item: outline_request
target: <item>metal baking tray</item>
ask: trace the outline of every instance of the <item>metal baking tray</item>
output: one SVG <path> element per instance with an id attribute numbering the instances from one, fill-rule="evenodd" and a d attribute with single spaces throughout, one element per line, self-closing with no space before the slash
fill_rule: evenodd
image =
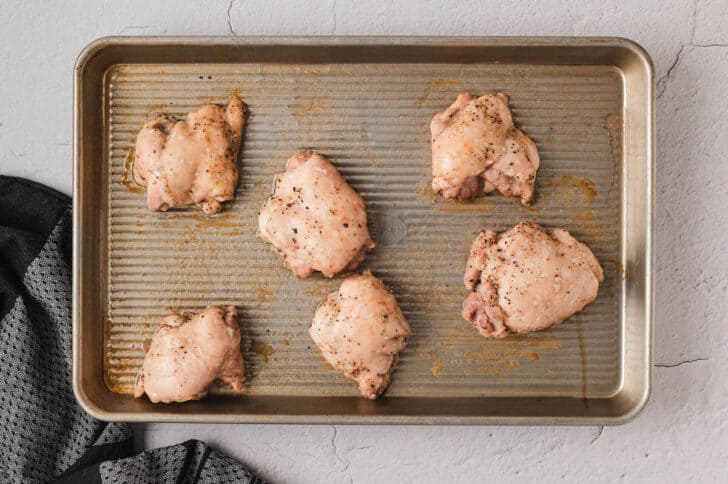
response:
<path id="1" fill-rule="evenodd" d="M 81 54 L 75 69 L 74 186 L 73 383 L 78 402 L 99 419 L 133 421 L 472 424 L 619 424 L 631 418 L 645 405 L 650 392 L 652 340 L 652 229 L 654 145 L 654 82 L 651 61 L 643 49 L 629 40 L 608 38 L 256 37 L 118 37 L 95 40 Z M 285 269 L 279 256 L 257 237 L 256 214 L 271 190 L 273 177 L 293 151 L 310 147 L 329 157 L 366 201 L 371 230 L 380 245 L 363 263 L 393 290 L 412 326 L 412 337 L 386 395 L 375 402 L 359 399 L 355 385 L 325 364 L 306 332 L 316 307 L 342 278 L 298 280 Z M 590 246 L 606 271 L 597 300 L 565 323 L 543 332 L 487 341 L 459 316 L 466 291 L 461 281 L 469 245 L 481 228 L 504 230 L 521 221 L 535 221 L 547 227 L 563 227 Z M 237 91 L 249 107 L 236 200 L 219 215 L 207 218 L 194 209 L 160 213 L 147 211 L 143 192 L 130 181 L 129 169 L 136 134 L 147 118 L 160 111 L 180 115 L 205 102 L 225 103 L 230 91 Z M 477 95 L 498 89 L 509 93 L 516 122 L 537 144 L 543 161 L 537 177 L 535 204 L 527 208 L 495 194 L 467 203 L 437 200 L 430 189 L 429 123 L 432 115 L 450 104 L 462 89 Z M 216 387 L 205 400 L 165 406 L 131 398 L 133 379 L 143 359 L 142 341 L 153 334 L 160 319 L 172 309 L 198 309 L 211 304 L 235 304 L 240 309 L 248 390 L 241 396 Z"/>

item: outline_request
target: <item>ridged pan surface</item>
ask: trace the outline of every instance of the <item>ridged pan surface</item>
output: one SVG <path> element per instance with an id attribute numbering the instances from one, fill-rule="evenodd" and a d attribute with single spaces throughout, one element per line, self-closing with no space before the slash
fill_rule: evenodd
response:
<path id="1" fill-rule="evenodd" d="M 609 66 L 576 66 L 422 63 L 300 63 L 253 63 L 211 64 L 116 64 L 105 75 L 106 157 L 98 162 L 108 163 L 108 239 L 104 374 L 109 389 L 129 395 L 143 358 L 142 341 L 152 336 L 161 318 L 173 309 L 194 310 L 213 304 L 234 304 L 240 309 L 248 396 L 357 396 L 356 386 L 326 365 L 307 333 L 316 306 L 337 288 L 343 278 L 298 280 L 284 267 L 280 257 L 257 236 L 257 213 L 271 192 L 274 174 L 283 171 L 286 158 L 299 149 L 312 148 L 328 157 L 366 201 L 370 228 L 379 245 L 363 263 L 392 289 L 412 327 L 412 337 L 385 398 L 410 397 L 546 397 L 607 398 L 620 390 L 622 367 L 622 282 L 626 275 L 621 265 L 623 80 L 618 70 Z M 562 324 L 538 333 L 497 340 L 483 339 L 459 314 L 466 292 L 461 279 L 470 242 L 484 227 L 501 232 L 522 221 L 534 221 L 548 228 L 563 227 L 591 248 L 606 272 L 596 301 Z M 135 136 L 146 120 L 160 112 L 182 116 L 203 102 L 224 104 L 233 90 L 245 100 L 250 112 L 240 158 L 240 181 L 236 197 L 219 215 L 208 217 L 193 209 L 159 213 L 147 211 L 144 191 L 132 183 L 130 172 Z M 536 142 L 541 158 L 534 205 L 526 208 L 495 193 L 466 203 L 439 200 L 430 189 L 431 168 L 429 123 L 432 115 L 448 106 L 461 90 L 477 95 L 490 91 L 506 91 L 510 98 L 516 124 Z"/>

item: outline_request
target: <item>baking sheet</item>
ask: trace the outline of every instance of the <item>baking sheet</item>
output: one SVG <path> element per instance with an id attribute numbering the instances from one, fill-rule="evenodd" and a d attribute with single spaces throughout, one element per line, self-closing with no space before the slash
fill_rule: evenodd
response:
<path id="1" fill-rule="evenodd" d="M 363 421 L 448 422 L 529 419 L 545 424 L 542 402 L 569 402 L 570 414 L 551 413 L 551 420 L 624 419 L 642 403 L 639 397 L 624 401 L 631 390 L 647 394 L 649 377 L 640 384 L 625 382 L 625 375 L 648 371 L 650 317 L 636 320 L 642 335 L 641 358 L 632 357 L 629 346 L 635 338 L 627 328 L 627 305 L 649 303 L 649 297 L 631 298 L 627 287 L 634 278 L 641 284 L 649 274 L 630 262 L 626 244 L 630 235 L 649 234 L 649 227 L 630 224 L 628 182 L 649 202 L 649 177 L 625 177 L 632 152 L 649 150 L 651 139 L 645 132 L 632 147 L 634 132 L 625 130 L 635 113 L 650 116 L 647 105 L 633 104 L 624 61 L 563 65 L 557 42 L 541 62 L 525 62 L 513 53 L 510 62 L 448 60 L 447 56 L 411 61 L 399 51 L 349 57 L 330 52 L 320 59 L 327 42 L 322 40 L 317 52 L 283 61 L 274 56 L 223 62 L 158 62 L 153 55 L 126 60 L 121 53 L 100 78 L 103 147 L 94 200 L 100 205 L 96 230 L 76 225 L 77 230 L 97 232 L 100 271 L 79 275 L 98 284 L 97 321 L 76 320 L 77 325 L 103 324 L 102 347 L 92 349 L 94 364 L 102 366 L 103 390 L 119 409 L 96 409 L 106 419 L 262 421 Z M 257 236 L 257 212 L 271 191 L 274 174 L 283 170 L 286 158 L 300 148 L 312 148 L 330 158 L 366 202 L 371 231 L 380 244 L 363 262 L 392 289 L 411 325 L 413 334 L 385 397 L 377 402 L 359 402 L 355 385 L 325 364 L 307 332 L 315 307 L 339 286 L 342 278 L 297 280 L 283 265 L 278 255 Z M 566 229 L 592 249 L 606 272 L 596 301 L 561 325 L 538 333 L 487 341 L 459 316 L 467 292 L 461 281 L 470 242 L 483 227 L 502 232 L 522 220 Z M 152 214 L 146 209 L 144 192 L 132 183 L 130 171 L 136 134 L 147 118 L 161 112 L 182 116 L 203 102 L 224 103 L 233 90 L 245 100 L 250 112 L 242 149 L 240 182 L 235 201 L 213 218 L 194 209 Z M 439 200 L 430 189 L 429 121 L 432 115 L 448 106 L 461 90 L 477 95 L 498 89 L 509 93 L 516 124 L 536 141 L 541 157 L 534 204 L 527 208 L 493 193 L 467 203 Z M 134 378 L 143 360 L 142 341 L 154 333 L 160 319 L 174 309 L 200 309 L 212 304 L 235 304 L 240 309 L 247 382 L 242 398 L 216 388 L 208 399 L 188 405 L 157 406 L 131 399 Z M 322 410 L 278 413 L 282 403 L 299 400 Z M 498 405 L 515 398 L 511 416 Z M 395 410 L 407 401 L 413 412 Z"/>

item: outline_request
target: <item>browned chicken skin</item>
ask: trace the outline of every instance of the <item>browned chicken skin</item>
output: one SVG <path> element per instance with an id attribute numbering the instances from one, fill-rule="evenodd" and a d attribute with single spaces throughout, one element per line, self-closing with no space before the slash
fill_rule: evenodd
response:
<path id="1" fill-rule="evenodd" d="M 550 234 L 534 223 L 520 223 L 511 229 L 498 235 L 489 230 L 482 231 L 472 244 L 464 278 L 465 287 L 475 290 L 465 300 L 462 312 L 463 317 L 472 324 L 486 337 L 500 338 L 512 333 L 522 333 L 541 330 L 561 322 L 582 309 L 596 298 L 599 284 L 604 279 L 602 268 L 589 248 L 575 239 L 566 230 L 554 229 Z"/>
<path id="2" fill-rule="evenodd" d="M 286 263 L 296 276 L 306 278 L 316 269 L 328 278 L 345 271 L 354 270 L 364 259 L 367 253 L 377 245 L 368 232 L 365 202 L 359 194 L 352 189 L 330 161 L 311 150 L 294 154 L 288 161 L 285 172 L 276 176 L 274 192 L 264 205 L 259 215 L 259 235 L 266 241 L 270 243 L 284 256 Z"/>
<path id="3" fill-rule="evenodd" d="M 245 368 L 240 348 L 240 330 L 237 310 L 234 306 L 222 307 L 213 306 L 199 313 L 172 314 L 162 321 L 158 330 L 150 341 L 145 342 L 146 356 L 136 381 L 134 395 L 137 399 L 146 393 L 151 402 L 182 402 L 201 398 L 207 395 L 210 386 L 216 380 L 223 384 L 230 385 L 234 391 L 240 392 L 243 388 Z"/>
<path id="4" fill-rule="evenodd" d="M 139 185 L 147 187 L 147 203 L 150 210 L 161 211 L 196 204 L 206 214 L 213 214 L 221 211 L 221 203 L 233 199 L 238 179 L 237 158 L 242 136 L 246 109 L 241 99 L 235 95 L 231 99 L 226 109 L 213 104 L 207 104 L 190 113 L 185 120 L 178 120 L 165 116 L 160 116 L 146 124 L 137 137 L 133 173 L 134 179 Z"/>
<path id="5" fill-rule="evenodd" d="M 518 196 L 524 206 L 532 200 L 536 174 L 540 161 L 536 146 L 530 138 L 514 126 L 507 93 L 486 94 L 477 99 L 467 93 L 461 93 L 453 104 L 444 111 L 436 114 L 431 121 L 433 178 L 432 183 L 433 190 L 446 198 L 469 199 L 482 190 L 488 192 L 496 189 L 507 197 Z"/>
<path id="6" fill-rule="evenodd" d="M 410 331 L 410 326 L 401 311 L 394 296 L 387 290 L 383 283 L 367 270 L 361 275 L 353 275 L 346 278 L 342 283 L 339 290 L 329 295 L 325 303 L 317 309 L 309 333 L 327 361 L 336 369 L 357 382 L 362 396 L 375 400 L 388 386 L 399 359 L 399 354 L 406 346 Z"/>

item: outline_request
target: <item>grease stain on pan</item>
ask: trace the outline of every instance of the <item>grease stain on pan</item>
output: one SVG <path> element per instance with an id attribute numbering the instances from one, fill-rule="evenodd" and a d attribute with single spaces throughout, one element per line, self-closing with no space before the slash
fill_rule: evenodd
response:
<path id="1" fill-rule="evenodd" d="M 423 93 L 416 101 L 416 104 L 422 106 L 426 103 L 433 93 L 437 92 L 446 93 L 452 89 L 448 89 L 458 85 L 458 81 L 453 79 L 441 78 L 437 78 L 439 79 L 434 79 L 428 84 Z"/>
<path id="2" fill-rule="evenodd" d="M 610 262 L 613 264 L 615 272 L 620 276 L 622 280 L 626 280 L 629 276 L 630 274 L 628 268 L 623 265 L 620 260 L 614 259 L 616 260 L 609 260 L 605 262 Z"/>
<path id="3" fill-rule="evenodd" d="M 253 283 L 251 289 L 258 304 L 267 306 L 276 303 L 281 295 L 280 290 L 281 282 L 280 278 L 271 278 L 268 282 L 260 281 Z"/>
<path id="4" fill-rule="evenodd" d="M 315 348 L 315 353 L 322 365 L 322 368 L 327 371 L 332 371 L 337 372 L 337 370 L 324 358 L 322 354 L 318 348 Z"/>
<path id="5" fill-rule="evenodd" d="M 142 194 L 144 193 L 144 188 L 139 185 L 134 181 L 133 172 L 133 168 L 135 153 L 133 148 L 129 148 L 127 154 L 124 159 L 124 170 L 120 184 L 130 192 Z"/>
<path id="6" fill-rule="evenodd" d="M 323 112 L 333 107 L 333 105 L 328 103 L 323 102 L 318 99 L 312 99 L 308 103 L 292 113 L 292 115 L 295 119 L 299 121 L 315 113 L 319 112 Z"/>
<path id="7" fill-rule="evenodd" d="M 579 231 L 585 234 L 589 234 L 598 235 L 605 232 L 607 229 L 605 225 L 601 224 L 589 223 L 579 229 Z"/>
<path id="8" fill-rule="evenodd" d="M 526 363 L 530 363 L 540 360 L 542 352 L 559 349 L 563 346 L 562 342 L 556 339 L 549 331 L 532 334 L 528 336 L 524 335 L 512 335 L 502 339 L 494 340 L 487 340 L 483 338 L 482 344 L 476 349 L 466 349 L 458 352 L 461 358 L 456 358 L 467 367 L 475 367 L 478 371 L 494 377 L 498 380 L 504 379 L 506 373 Z M 454 342 L 444 346 L 453 347 L 462 345 Z M 472 348 L 472 343 L 468 346 Z"/>
<path id="9" fill-rule="evenodd" d="M 432 188 L 431 182 L 429 181 L 421 181 L 417 183 L 416 188 L 416 194 L 419 199 L 431 202 L 433 204 L 437 202 L 437 195 Z"/>
<path id="10" fill-rule="evenodd" d="M 321 299 L 321 304 L 328 295 L 328 294 L 335 291 L 335 288 L 330 287 L 330 284 L 319 284 L 323 281 L 315 281 L 317 284 L 306 285 L 301 291 L 301 294 L 307 296 L 318 299 Z"/>
<path id="11" fill-rule="evenodd" d="M 151 216 L 151 219 L 143 223 L 136 221 L 135 226 L 140 227 L 144 227 L 150 224 L 162 224 L 166 222 L 172 223 L 179 220 L 191 223 L 190 229 L 214 229 L 221 228 L 238 229 L 230 232 L 236 233 L 246 226 L 244 219 L 240 217 L 236 217 L 232 210 L 231 204 L 236 202 L 234 199 L 223 203 L 222 211 L 214 215 L 206 215 L 194 206 L 188 206 L 171 209 L 167 211 L 147 211 L 142 214 L 147 217 Z M 125 168 L 125 173 L 129 173 L 130 179 L 121 181 L 121 184 L 125 186 L 129 183 L 132 185 L 129 189 L 134 192 L 138 191 L 143 193 L 145 189 L 135 183 L 131 174 L 131 169 L 127 170 Z M 224 232 L 219 235 L 225 235 L 228 234 Z M 129 166 L 134 165 L 132 161 Z"/>
<path id="12" fill-rule="evenodd" d="M 443 368 L 443 364 L 441 360 L 439 359 L 435 359 L 437 360 L 434 360 L 433 366 L 431 370 L 434 377 L 438 378 Z"/>
<path id="13" fill-rule="evenodd" d="M 240 218 L 233 218 L 232 214 L 223 212 L 227 207 L 224 206 L 222 214 L 217 214 L 213 216 L 207 216 L 198 211 L 193 216 L 195 220 L 194 229 L 203 230 L 215 230 L 216 235 L 237 235 L 245 225 Z M 217 229 L 222 228 L 232 229 L 233 230 L 220 231 Z"/>
<path id="14" fill-rule="evenodd" d="M 255 292 L 256 299 L 259 304 L 269 304 L 272 299 L 274 294 L 273 290 L 262 285 L 260 285 L 254 289 L 254 294 Z"/>
<path id="15" fill-rule="evenodd" d="M 170 107 L 174 105 L 172 101 L 167 104 L 155 104 L 148 106 L 145 117 L 145 120 L 148 120 L 152 117 L 164 116 L 175 117 L 174 115 L 170 113 Z"/>
<path id="16" fill-rule="evenodd" d="M 379 168 L 379 163 L 377 160 L 375 155 L 369 147 L 365 147 L 363 151 L 364 155 L 364 158 L 368 160 L 371 164 L 372 168 L 376 169 Z"/>
<path id="17" fill-rule="evenodd" d="M 582 214 L 574 218 L 575 223 L 576 222 L 590 222 L 594 219 L 595 215 L 595 210 L 593 209 L 585 209 Z"/>
<path id="18" fill-rule="evenodd" d="M 190 236 L 193 237 L 198 231 L 214 231 L 215 235 L 231 236 L 240 234 L 246 225 L 242 218 L 234 216 L 229 205 L 235 201 L 233 201 L 224 202 L 222 211 L 216 215 L 207 216 L 195 207 L 191 206 L 164 212 L 164 218 L 171 221 L 182 220 L 190 223 Z"/>
<path id="19" fill-rule="evenodd" d="M 560 180 L 547 180 L 541 185 L 545 188 L 553 188 L 556 193 L 568 193 L 567 203 L 577 203 L 576 195 L 580 195 L 584 204 L 592 204 L 594 200 L 598 195 L 595 184 L 589 177 L 584 176 L 576 177 L 569 175 L 563 175 Z"/>
<path id="20" fill-rule="evenodd" d="M 154 229 L 153 222 L 143 222 L 139 221 L 134 224 L 134 226 L 137 229 L 133 232 L 137 235 L 146 235 L 146 236 L 150 235 L 153 229 Z"/>
<path id="21" fill-rule="evenodd" d="M 580 177 L 578 180 L 571 184 L 571 187 L 578 189 L 578 190 L 585 199 L 586 203 L 591 204 L 594 200 L 597 195 L 594 182 L 587 177 Z M 568 175 L 564 177 L 565 179 Z"/>
<path id="22" fill-rule="evenodd" d="M 255 341 L 252 345 L 253 352 L 261 356 L 262 356 L 264 362 L 267 363 L 269 362 L 269 358 L 275 353 L 275 349 L 271 344 L 259 341 Z"/>
<path id="23" fill-rule="evenodd" d="M 621 150 L 622 152 L 621 144 L 622 118 L 620 114 L 616 113 L 610 113 L 605 116 L 603 126 L 607 131 L 610 143 L 612 157 L 615 164 L 619 163 L 621 159 Z"/>
<path id="24" fill-rule="evenodd" d="M 144 354 L 143 345 L 139 344 L 137 348 L 139 352 L 139 356 L 135 358 L 127 358 L 111 357 L 110 352 L 105 350 L 104 364 L 105 368 L 104 375 L 104 380 L 107 387 L 112 391 L 118 393 L 133 393 L 134 387 L 134 380 L 142 365 Z M 107 327 L 106 332 L 111 323 L 107 321 Z M 106 341 L 110 341 L 107 336 Z M 106 346 L 111 346 L 108 342 Z M 114 375 L 111 375 L 112 371 Z"/>
<path id="25" fill-rule="evenodd" d="M 437 207 L 438 211 L 447 213 L 452 212 L 492 212 L 494 209 L 492 202 L 488 195 L 483 196 L 479 195 L 472 199 L 465 201 L 450 199 L 443 200 Z"/>

